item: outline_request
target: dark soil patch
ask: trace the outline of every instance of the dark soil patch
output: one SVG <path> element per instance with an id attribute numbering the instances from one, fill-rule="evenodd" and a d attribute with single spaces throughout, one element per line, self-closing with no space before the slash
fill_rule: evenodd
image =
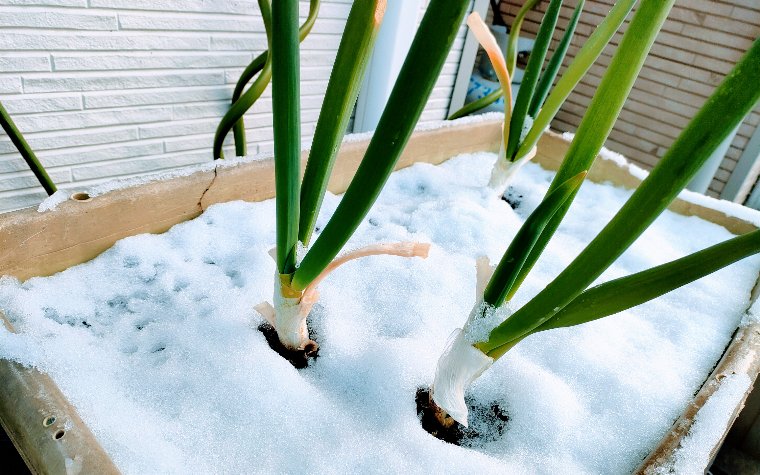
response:
<path id="1" fill-rule="evenodd" d="M 264 335 L 269 346 L 281 356 L 291 363 L 295 368 L 300 369 L 306 368 L 309 364 L 310 360 L 318 358 L 319 345 L 313 339 L 306 345 L 304 349 L 296 350 L 292 350 L 285 347 L 280 341 L 275 329 L 268 323 L 262 323 L 258 328 Z M 309 334 L 313 336 L 313 333 L 310 328 Z"/>
<path id="2" fill-rule="evenodd" d="M 471 398 L 465 398 L 470 412 L 470 427 L 465 427 L 446 415 L 442 424 L 436 412 L 441 411 L 432 401 L 429 387 L 419 387 L 416 393 L 415 399 L 417 407 L 417 414 L 423 428 L 437 438 L 449 443 L 462 446 L 472 446 L 495 440 L 502 436 L 506 430 L 509 417 L 497 402 L 486 404 L 477 403 Z"/>
<path id="3" fill-rule="evenodd" d="M 516 191 L 512 186 L 509 186 L 507 190 L 503 196 L 502 195 L 502 199 L 509 204 L 514 211 L 521 206 L 522 200 L 524 196 Z"/>

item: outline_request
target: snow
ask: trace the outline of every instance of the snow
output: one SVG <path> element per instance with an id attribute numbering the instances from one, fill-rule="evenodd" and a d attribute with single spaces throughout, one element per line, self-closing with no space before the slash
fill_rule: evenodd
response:
<path id="1" fill-rule="evenodd" d="M 298 371 L 269 348 L 257 327 L 261 321 L 252 307 L 272 296 L 273 261 L 267 253 L 274 246 L 274 201 L 212 205 L 204 214 L 161 235 L 140 235 L 124 239 L 96 259 L 47 278 L 33 278 L 23 283 L 0 279 L 0 306 L 20 334 L 0 330 L 0 355 L 36 367 L 51 375 L 123 473 L 303 473 L 630 473 L 658 443 L 713 368 L 745 312 L 760 265 L 759 258 L 750 258 L 640 307 L 586 325 L 543 332 L 525 339 L 474 382 L 469 395 L 479 408 L 498 404 L 510 417 L 504 432 L 460 448 L 435 439 L 420 427 L 413 398 L 418 387 L 431 384 L 436 362 L 454 328 L 461 328 L 475 302 L 475 259 L 484 254 L 496 263 L 525 218 L 547 190 L 553 174 L 529 162 L 513 186 L 513 195 L 524 197 L 516 212 L 485 187 L 496 155 L 483 153 L 455 158 L 439 167 L 421 163 L 395 174 L 347 247 L 407 240 L 433 243 L 426 260 L 379 256 L 354 261 L 341 267 L 320 285 L 321 301 L 310 318 L 320 346 L 320 356 L 311 367 Z M 632 191 L 587 182 L 543 258 L 516 295 L 513 308 L 519 308 L 565 266 L 612 216 Z M 599 281 L 610 279 L 668 261 L 732 237 L 725 229 L 697 218 L 666 212 Z M 322 227 L 340 199 L 328 194 L 317 226 Z M 472 427 L 488 425 L 487 411 L 474 411 L 469 421 Z"/>
<path id="2" fill-rule="evenodd" d="M 49 196 L 49 197 L 42 201 L 38 207 L 38 212 L 42 213 L 45 212 L 55 210 L 57 206 L 69 199 L 69 193 L 62 190 L 58 190 L 53 194 Z"/>
<path id="3" fill-rule="evenodd" d="M 742 326 L 747 326 L 751 324 L 760 323 L 760 299 L 756 299 L 753 303 L 745 315 L 742 321 Z"/>
<path id="4" fill-rule="evenodd" d="M 740 205 L 741 204 L 725 200 L 718 199 L 688 190 L 684 190 L 679 194 L 679 198 L 692 203 L 706 207 L 715 209 L 730 217 L 735 217 L 749 222 L 756 226 L 760 227 L 760 211 Z"/>

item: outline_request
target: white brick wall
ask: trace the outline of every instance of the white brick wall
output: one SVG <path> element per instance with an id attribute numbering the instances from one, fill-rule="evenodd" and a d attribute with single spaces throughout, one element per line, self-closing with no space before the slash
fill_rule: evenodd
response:
<path id="1" fill-rule="evenodd" d="M 243 68 L 267 46 L 264 30 L 255 0 L 0 0 L 0 98 L 57 184 L 64 189 L 79 189 L 116 177 L 127 177 L 211 160 L 211 146 L 217 123 L 228 107 L 232 89 Z M 302 106 L 304 140 L 311 139 L 337 47 L 351 4 L 351 0 L 323 0 L 317 23 L 302 47 Z M 0 212 L 38 204 L 45 195 L 6 136 L 0 132 Z M 464 33 L 463 27 L 421 121 L 444 119 L 453 87 Z M 269 89 L 246 117 L 250 152 L 272 151 L 271 96 Z M 308 13 L 308 1 L 301 0 L 302 19 Z"/>

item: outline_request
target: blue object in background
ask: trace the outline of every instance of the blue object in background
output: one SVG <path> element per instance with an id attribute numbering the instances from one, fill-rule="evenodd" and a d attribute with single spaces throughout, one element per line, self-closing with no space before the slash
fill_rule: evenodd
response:
<path id="1" fill-rule="evenodd" d="M 485 54 L 481 59 L 479 67 L 474 70 L 470 78 L 465 103 L 470 103 L 486 96 L 495 90 L 501 87 L 496 77 L 495 73 L 488 57 Z M 491 26 L 490 28 L 500 47 L 505 51 L 509 36 L 504 26 Z M 512 98 L 514 104 L 525 69 L 515 68 L 512 78 Z M 521 37 L 518 40 L 518 52 L 530 54 L 535 40 Z M 503 97 L 476 113 L 482 113 L 495 111 L 500 112 L 504 110 L 504 100 Z"/>

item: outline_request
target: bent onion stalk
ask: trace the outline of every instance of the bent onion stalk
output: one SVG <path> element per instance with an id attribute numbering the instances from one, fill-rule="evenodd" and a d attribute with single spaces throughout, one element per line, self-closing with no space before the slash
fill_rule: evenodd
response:
<path id="1" fill-rule="evenodd" d="M 535 148 L 516 161 L 507 160 L 507 153 L 512 114 L 512 89 L 510 75 L 506 61 L 498 46 L 496 40 L 485 23 L 477 12 L 473 12 L 467 19 L 467 23 L 476 38 L 483 48 L 490 59 L 501 85 L 502 91 L 506 91 L 506 97 L 504 103 L 504 118 L 502 130 L 502 138 L 497 159 L 492 170 L 489 186 L 503 189 L 524 164 L 535 156 L 536 152 Z"/>
<path id="2" fill-rule="evenodd" d="M 564 58 L 575 30 L 581 12 L 585 2 L 580 0 L 558 46 L 544 73 L 541 78 L 529 110 L 530 115 L 534 117 L 543 102 Z M 509 38 L 509 42 L 507 46 L 507 62 L 511 76 L 514 72 L 517 53 L 516 49 L 522 22 L 527 12 L 535 6 L 536 2 L 526 2 L 514 19 Z M 460 118 L 481 110 L 496 101 L 503 96 L 503 88 L 498 88 L 487 95 L 465 105 L 447 117 L 447 121 Z M 537 43 L 534 47 L 533 52 L 545 55 L 549 45 L 545 45 L 546 50 L 542 52 L 537 49 L 541 47 L 537 37 Z"/>
<path id="3" fill-rule="evenodd" d="M 507 146 L 507 142 L 510 135 L 510 129 L 512 105 L 512 95 L 511 78 L 506 61 L 501 51 L 495 38 L 477 11 L 468 15 L 467 24 L 478 41 L 484 49 L 490 59 L 502 88 L 506 93 L 506 97 L 504 103 L 504 116 L 502 135 L 502 139 L 500 145 L 499 157 L 497 163 L 502 161 L 506 155 Z"/>
<path id="4" fill-rule="evenodd" d="M 245 68 L 237 82 L 232 95 L 232 107 L 224 116 L 218 127 L 214 137 L 213 152 L 214 159 L 224 158 L 222 150 L 223 143 L 231 128 L 234 136 L 236 156 L 247 156 L 247 141 L 243 116 L 254 104 L 260 97 L 271 80 L 271 62 L 269 52 L 271 48 L 271 8 L 269 0 L 259 0 L 259 5 L 267 36 L 268 49 L 259 55 Z M 320 0 L 311 0 L 307 18 L 299 30 L 299 40 L 303 41 L 309 34 L 314 25 L 319 12 Z M 259 74 L 247 91 L 245 88 L 255 75 Z"/>
<path id="5" fill-rule="evenodd" d="M 528 0 L 520 9 L 516 15 L 510 28 L 506 54 L 506 59 L 501 59 L 506 65 L 506 69 L 510 78 L 513 74 L 516 66 L 518 40 L 522 24 L 527 13 L 535 7 L 541 0 Z M 450 115 L 447 119 L 452 120 L 463 117 L 486 107 L 500 98 L 504 96 L 504 92 L 507 91 L 499 77 L 502 87 L 492 92 L 486 96 L 462 107 L 462 108 Z M 509 102 L 511 107 L 511 89 L 510 92 L 509 100 L 505 99 L 505 103 Z M 489 53 L 489 57 L 496 70 L 496 65 Z M 490 36 L 490 31 L 486 25 L 486 30 Z M 482 43 L 478 36 L 478 41 Z M 494 11 L 495 16 L 498 13 Z M 503 53 L 499 55 L 503 57 Z M 497 45 L 497 50 L 500 51 Z"/>
<path id="6" fill-rule="evenodd" d="M 226 112 L 216 130 L 212 149 L 214 159 L 223 159 L 223 143 L 230 130 L 233 129 L 237 156 L 247 156 L 247 146 L 243 116 L 261 96 L 271 80 L 271 56 L 268 51 L 271 47 L 271 7 L 268 0 L 259 0 L 260 11 L 265 28 L 268 50 L 258 56 L 244 71 L 239 79 L 233 92 L 231 108 Z M 248 90 L 243 93 L 243 89 L 256 73 L 260 73 Z"/>

